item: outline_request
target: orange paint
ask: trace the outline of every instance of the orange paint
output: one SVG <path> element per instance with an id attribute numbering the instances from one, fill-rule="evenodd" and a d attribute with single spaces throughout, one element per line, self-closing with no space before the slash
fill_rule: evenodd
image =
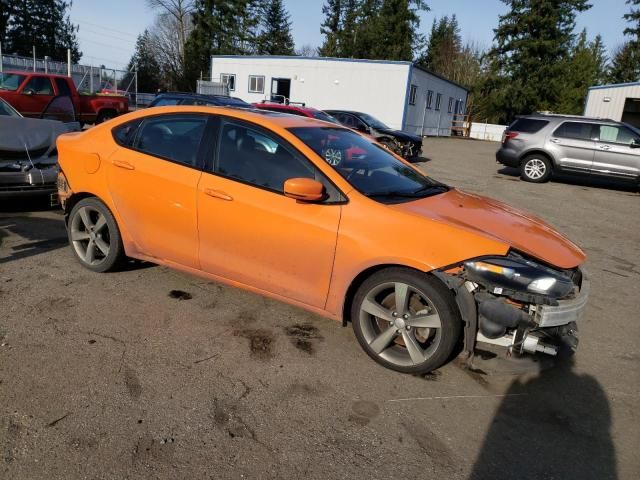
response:
<path id="1" fill-rule="evenodd" d="M 446 193 L 393 205 L 383 204 L 361 194 L 329 165 L 287 129 L 294 127 L 314 127 L 327 125 L 311 118 L 266 115 L 246 110 L 220 107 L 170 106 L 137 111 L 78 134 L 60 136 L 57 143 L 60 165 L 69 186 L 69 192 L 60 191 L 65 200 L 73 194 L 88 194 L 100 198 L 112 212 L 119 226 L 127 255 L 165 265 L 285 301 L 335 319 L 341 319 L 347 289 L 357 276 L 369 268 L 381 265 L 401 265 L 427 272 L 444 267 L 450 268 L 465 260 L 486 255 L 505 255 L 512 247 L 560 268 L 574 268 L 584 261 L 584 252 L 541 220 L 493 200 L 453 189 Z M 192 112 L 229 117 L 256 124 L 282 138 L 306 157 L 342 192 L 346 202 L 330 204 L 302 201 L 303 195 L 317 196 L 318 183 L 308 179 L 287 180 L 284 189 L 299 195 L 293 198 L 208 172 L 171 162 L 118 146 L 110 133 L 113 128 L 137 118 L 168 113 L 188 113 Z"/>

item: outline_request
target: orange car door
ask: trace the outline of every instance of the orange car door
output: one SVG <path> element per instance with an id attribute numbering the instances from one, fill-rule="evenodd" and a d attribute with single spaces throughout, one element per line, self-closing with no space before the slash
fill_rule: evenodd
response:
<path id="1" fill-rule="evenodd" d="M 125 124 L 113 133 L 120 146 L 109 158 L 108 184 L 117 211 L 141 253 L 150 256 L 199 269 L 198 254 L 197 215 L 196 203 L 198 182 L 202 174 L 200 149 L 208 117 L 204 115 L 190 114 L 166 114 L 146 118 L 140 125 L 133 124 L 133 132 L 126 132 L 130 125 Z"/>
<path id="2" fill-rule="evenodd" d="M 251 124 L 222 119 L 212 157 L 216 158 L 212 173 L 205 171 L 198 186 L 198 228 L 200 239 L 200 260 L 203 270 L 241 283 L 321 308 L 325 305 L 332 270 L 341 211 L 340 194 L 334 186 L 328 185 L 331 190 L 327 203 L 314 204 L 298 202 L 281 194 L 284 181 L 289 178 L 303 177 L 320 179 L 320 174 L 310 162 L 274 134 Z"/>

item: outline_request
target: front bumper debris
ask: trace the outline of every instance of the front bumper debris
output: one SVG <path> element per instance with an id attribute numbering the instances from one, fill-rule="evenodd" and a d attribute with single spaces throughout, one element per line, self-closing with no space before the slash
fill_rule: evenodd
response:
<path id="1" fill-rule="evenodd" d="M 572 299 L 558 300 L 558 306 L 544 305 L 537 306 L 533 321 L 540 327 L 552 327 L 566 325 L 572 322 L 576 322 L 582 318 L 588 302 L 590 286 L 590 282 L 585 272 L 582 272 L 582 281 L 579 292 Z"/>

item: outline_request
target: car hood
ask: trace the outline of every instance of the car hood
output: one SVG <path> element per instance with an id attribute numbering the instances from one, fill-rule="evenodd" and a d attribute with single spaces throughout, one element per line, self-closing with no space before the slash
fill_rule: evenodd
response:
<path id="1" fill-rule="evenodd" d="M 388 129 L 375 129 L 378 133 L 389 135 L 405 141 L 420 142 L 423 140 L 419 137 L 400 130 Z"/>
<path id="2" fill-rule="evenodd" d="M 393 206 L 395 208 L 416 215 L 438 221 L 500 241 L 515 249 L 559 268 L 574 268 L 585 261 L 585 253 L 567 238 L 555 230 L 541 219 L 495 200 L 455 189 L 452 189 L 445 193 Z"/>
<path id="3" fill-rule="evenodd" d="M 25 154 L 25 150 L 33 152 L 45 151 L 55 146 L 56 138 L 61 134 L 69 131 L 69 127 L 60 121 L 15 117 L 0 117 L 0 118 L 0 157 L 3 151 L 8 154 L 14 154 L 16 153 Z"/>

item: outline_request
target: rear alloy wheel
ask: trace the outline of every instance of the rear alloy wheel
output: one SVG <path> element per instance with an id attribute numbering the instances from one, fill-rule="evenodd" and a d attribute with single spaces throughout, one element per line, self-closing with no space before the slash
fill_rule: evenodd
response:
<path id="1" fill-rule="evenodd" d="M 88 198 L 82 200 L 75 205 L 69 216 L 68 233 L 69 240 L 76 257 L 84 267 L 96 272 L 105 272 L 116 269 L 125 257 L 119 229 L 110 211 L 102 202 L 95 198 Z"/>
<path id="2" fill-rule="evenodd" d="M 535 183 L 542 183 L 548 181 L 552 173 L 552 165 L 548 158 L 540 155 L 531 155 L 524 159 L 521 165 L 521 178 L 525 181 Z"/>
<path id="3" fill-rule="evenodd" d="M 355 334 L 361 346 L 370 357 L 387 368 L 406 373 L 424 374 L 438 368 L 448 360 L 460 338 L 462 325 L 459 313 L 452 295 L 447 288 L 436 279 L 421 273 L 402 268 L 389 268 L 376 273 L 366 280 L 358 290 L 354 299 L 351 317 Z"/>

